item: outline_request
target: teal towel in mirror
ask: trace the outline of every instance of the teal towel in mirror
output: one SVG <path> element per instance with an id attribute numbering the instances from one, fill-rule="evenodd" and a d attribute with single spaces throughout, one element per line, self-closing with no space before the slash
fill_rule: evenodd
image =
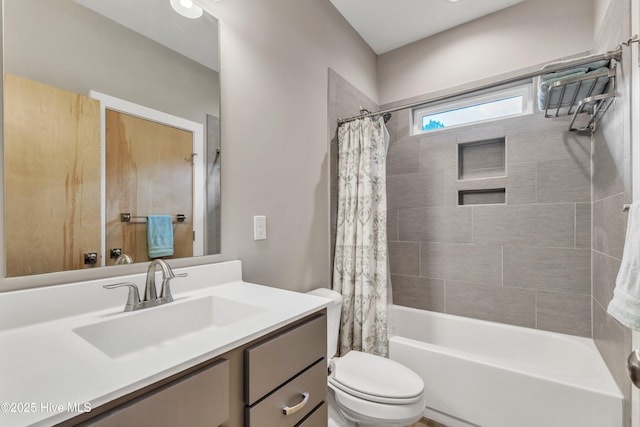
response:
<path id="1" fill-rule="evenodd" d="M 169 215 L 149 215 L 147 218 L 147 231 L 148 253 L 149 258 L 154 258 L 166 256 L 172 256 L 174 253 L 174 244 L 172 222 L 172 217 Z"/>

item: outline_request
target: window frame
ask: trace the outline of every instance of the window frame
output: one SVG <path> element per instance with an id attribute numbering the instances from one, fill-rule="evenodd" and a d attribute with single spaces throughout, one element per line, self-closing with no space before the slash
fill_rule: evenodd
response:
<path id="1" fill-rule="evenodd" d="M 483 123 L 510 118 L 533 114 L 534 109 L 533 90 L 533 84 L 530 82 L 513 87 L 501 89 L 482 94 L 449 101 L 445 101 L 434 104 L 428 104 L 416 107 L 412 109 L 411 120 L 412 135 L 418 135 Z M 466 122 L 446 127 L 426 130 L 422 130 L 422 117 L 452 111 L 516 97 L 522 96 L 522 111 L 518 113 L 504 115 L 497 117 Z"/>

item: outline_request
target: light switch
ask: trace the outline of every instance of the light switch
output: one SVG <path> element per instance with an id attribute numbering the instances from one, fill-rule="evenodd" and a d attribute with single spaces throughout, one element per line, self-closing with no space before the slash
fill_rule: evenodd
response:
<path id="1" fill-rule="evenodd" d="M 266 216 L 254 216 L 254 240 L 266 240 L 267 236 L 266 231 Z"/>

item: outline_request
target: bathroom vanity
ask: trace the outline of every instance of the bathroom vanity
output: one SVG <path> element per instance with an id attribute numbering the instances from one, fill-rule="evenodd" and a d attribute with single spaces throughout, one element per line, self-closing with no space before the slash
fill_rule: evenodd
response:
<path id="1" fill-rule="evenodd" d="M 0 311 L 4 313 L 0 331 L 0 356 L 1 400 L 11 404 L 0 413 L 0 424 L 4 426 L 42 425 L 141 426 L 179 425 L 200 426 L 326 426 L 326 300 L 308 295 L 242 282 L 240 261 L 179 269 L 190 275 L 173 283 L 175 301 L 166 305 L 126 313 L 122 312 L 127 292 L 102 289 L 103 284 L 131 282 L 139 286 L 145 281 L 142 274 L 97 281 L 0 294 Z"/>

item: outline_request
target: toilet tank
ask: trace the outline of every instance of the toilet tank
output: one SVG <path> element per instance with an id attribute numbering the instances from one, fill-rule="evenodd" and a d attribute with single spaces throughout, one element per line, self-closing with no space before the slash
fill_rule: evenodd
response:
<path id="1" fill-rule="evenodd" d="M 342 297 L 340 293 L 326 288 L 319 288 L 308 292 L 308 294 L 320 297 L 331 299 L 332 301 L 327 308 L 327 358 L 330 359 L 336 355 L 337 350 L 342 301 Z"/>

